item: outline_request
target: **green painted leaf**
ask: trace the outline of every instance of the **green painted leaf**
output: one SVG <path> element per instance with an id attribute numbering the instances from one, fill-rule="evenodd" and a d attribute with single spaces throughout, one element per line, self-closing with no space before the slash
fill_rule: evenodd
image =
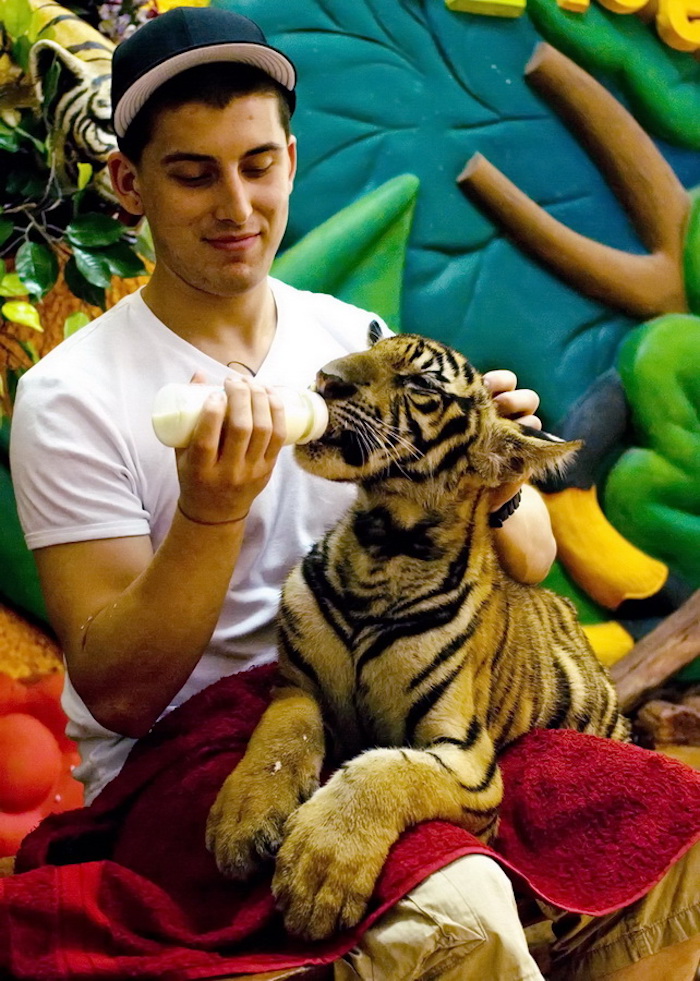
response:
<path id="1" fill-rule="evenodd" d="M 92 248 L 110 245 L 118 241 L 125 230 L 124 225 L 109 216 L 93 213 L 77 216 L 66 228 L 66 236 L 72 245 L 85 248 Z"/>
<path id="2" fill-rule="evenodd" d="M 23 283 L 17 273 L 5 273 L 0 280 L 0 296 L 7 297 L 25 296 L 28 292 L 27 288 Z"/>
<path id="3" fill-rule="evenodd" d="M 683 256 L 685 286 L 689 309 L 694 313 L 700 315 L 700 189 L 695 189 L 690 193 L 691 201 L 691 208 L 686 229 Z"/>
<path id="4" fill-rule="evenodd" d="M 15 262 L 16 271 L 29 292 L 41 298 L 55 285 L 59 271 L 58 264 L 55 254 L 48 246 L 33 242 L 25 242 L 17 251 Z"/>
<path id="5" fill-rule="evenodd" d="M 96 286 L 105 288 L 111 286 L 111 271 L 107 259 L 99 252 L 93 252 L 85 249 L 74 247 L 73 253 L 78 269 L 88 282 Z"/>
<path id="6" fill-rule="evenodd" d="M 96 286 L 84 277 L 78 268 L 75 258 L 72 256 L 68 261 L 64 270 L 64 276 L 66 283 L 73 294 L 77 297 L 92 305 L 105 309 L 106 305 L 105 289 L 101 287 Z"/>
<path id="7" fill-rule="evenodd" d="M 700 318 L 681 314 L 668 314 L 639 327 L 625 341 L 620 352 L 619 371 L 632 411 L 636 434 L 636 446 L 624 453 L 609 475 L 604 493 L 605 513 L 618 530 L 641 549 L 662 560 L 695 587 L 700 587 L 700 369 Z"/>
<path id="8" fill-rule="evenodd" d="M 141 259 L 136 253 L 126 242 L 122 241 L 101 250 L 99 254 L 104 257 L 112 274 L 122 278 L 128 278 L 146 274 L 146 269 Z"/>
<path id="9" fill-rule="evenodd" d="M 651 133 L 679 146 L 700 149 L 700 66 L 685 52 L 679 52 L 661 42 L 654 27 L 633 16 L 622 16 L 592 4 L 584 16 L 561 9 L 554 0 L 528 0 L 527 13 L 544 38 L 595 76 L 603 75 L 624 93 L 634 114 Z"/>
<path id="10" fill-rule="evenodd" d="M 401 289 L 407 244 L 419 185 L 419 179 L 409 174 L 394 178 L 338 213 L 308 234 L 273 263 L 273 275 L 299 288 L 330 293 L 346 301 L 377 312 L 395 330 L 400 330 L 401 308 Z"/>
<path id="11" fill-rule="evenodd" d="M 92 321 L 88 315 L 81 311 L 77 311 L 66 318 L 64 322 L 63 331 L 64 339 L 67 338 L 84 326 Z"/>
<path id="12" fill-rule="evenodd" d="M 11 236 L 14 230 L 14 222 L 10 219 L 4 218 L 0 218 L 0 246 L 2 246 Z"/>
<path id="13" fill-rule="evenodd" d="M 40 332 L 44 332 L 43 331 L 38 311 L 35 306 L 25 301 L 8 301 L 1 306 L 0 311 L 5 318 L 10 321 L 28 327 Z"/>

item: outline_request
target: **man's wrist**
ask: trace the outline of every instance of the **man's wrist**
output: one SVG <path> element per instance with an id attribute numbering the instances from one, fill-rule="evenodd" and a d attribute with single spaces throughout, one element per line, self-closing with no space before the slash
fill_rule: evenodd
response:
<path id="1" fill-rule="evenodd" d="M 522 496 L 522 492 L 520 488 L 516 494 L 494 511 L 489 514 L 489 526 L 493 528 L 498 528 L 502 527 L 504 523 L 517 509 L 520 505 Z"/>

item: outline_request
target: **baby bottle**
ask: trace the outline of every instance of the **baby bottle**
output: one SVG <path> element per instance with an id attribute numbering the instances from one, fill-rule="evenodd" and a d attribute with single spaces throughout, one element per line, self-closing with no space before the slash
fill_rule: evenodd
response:
<path id="1" fill-rule="evenodd" d="M 161 388 L 157 394 L 153 406 L 152 421 L 156 436 L 161 442 L 170 447 L 183 448 L 188 445 L 204 403 L 211 393 L 224 391 L 221 385 L 170 383 Z M 280 386 L 275 386 L 275 391 L 283 401 L 286 427 L 285 444 L 306 443 L 321 437 L 328 424 L 328 409 L 322 397 L 314 391 Z"/>

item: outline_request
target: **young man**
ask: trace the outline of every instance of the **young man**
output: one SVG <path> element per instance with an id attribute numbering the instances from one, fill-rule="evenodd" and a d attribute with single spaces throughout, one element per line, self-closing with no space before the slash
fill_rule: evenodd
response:
<path id="1" fill-rule="evenodd" d="M 224 675 L 274 658 L 274 617 L 280 585 L 287 570 L 349 505 L 353 490 L 321 482 L 299 471 L 283 441 L 284 417 L 273 384 L 308 385 L 324 362 L 366 345 L 371 314 L 325 296 L 299 292 L 268 277 L 284 231 L 296 165 L 296 142 L 288 127 L 294 104 L 295 69 L 284 55 L 268 46 L 258 26 L 234 13 L 206 8 L 178 8 L 148 23 L 116 50 L 113 69 L 114 123 L 121 147 L 109 164 L 115 192 L 125 210 L 149 219 L 157 260 L 149 285 L 63 343 L 21 380 L 13 424 L 12 464 L 20 512 L 30 549 L 34 549 L 49 613 L 64 649 L 67 667 L 64 706 L 83 760 L 75 775 L 85 782 L 88 802 L 116 775 L 133 745 L 163 714 Z M 458 978 L 541 979 L 519 928 L 511 887 L 499 866 L 482 856 L 469 856 L 430 877 L 366 934 L 361 945 L 336 966 L 337 978 Z M 555 548 L 545 509 L 536 493 L 524 487 L 521 507 L 495 532 L 504 564 L 514 576 L 532 582 L 545 576 Z M 189 447 L 175 454 L 157 442 L 149 422 L 154 395 L 164 383 L 192 380 L 221 383 L 226 394 L 208 399 Z M 516 390 L 514 375 L 493 372 L 490 382 L 501 409 L 537 426 L 535 393 Z M 512 499 L 517 488 L 507 486 L 493 500 L 494 511 Z"/>

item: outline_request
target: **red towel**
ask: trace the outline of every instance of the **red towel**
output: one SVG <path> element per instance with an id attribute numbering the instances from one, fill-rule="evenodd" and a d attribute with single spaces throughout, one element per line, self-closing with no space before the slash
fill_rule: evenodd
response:
<path id="1" fill-rule="evenodd" d="M 222 680 L 169 715 L 135 748 L 121 773 L 90 807 L 46 818 L 24 843 L 17 860 L 17 875 L 0 881 L 0 975 L 21 979 L 168 979 L 174 981 L 330 962 L 349 950 L 371 922 L 430 873 L 470 851 L 493 855 L 537 895 L 575 912 L 605 913 L 628 903 L 646 892 L 700 835 L 700 776 L 684 765 L 648 751 L 566 731 L 536 731 L 509 748 L 502 759 L 505 787 L 501 833 L 495 852 L 455 826 L 440 821 L 428 822 L 406 832 L 393 848 L 377 887 L 368 916 L 356 929 L 318 944 L 301 944 L 284 933 L 269 890 L 269 872 L 244 888 L 221 878 L 203 843 L 207 812 L 223 780 L 237 762 L 268 699 L 275 668 L 267 666 Z"/>

